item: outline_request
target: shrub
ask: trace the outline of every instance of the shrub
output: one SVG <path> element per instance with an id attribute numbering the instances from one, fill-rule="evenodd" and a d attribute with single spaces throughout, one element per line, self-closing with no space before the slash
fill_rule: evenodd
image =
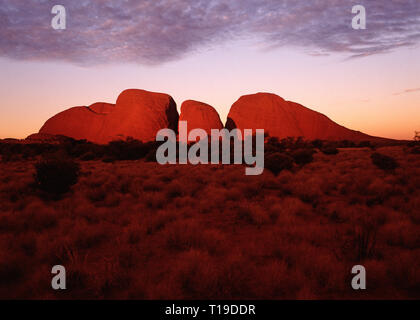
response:
<path id="1" fill-rule="evenodd" d="M 283 145 L 282 145 L 277 137 L 271 137 L 269 138 L 268 138 L 267 142 L 264 147 L 265 148 L 265 152 L 269 153 L 280 152 L 285 151 L 285 149 Z"/>
<path id="2" fill-rule="evenodd" d="M 362 141 L 359 143 L 359 147 L 362 148 L 370 148 L 371 146 L 371 142 L 369 141 Z"/>
<path id="3" fill-rule="evenodd" d="M 382 170 L 389 171 L 395 170 L 399 165 L 395 159 L 389 156 L 385 155 L 376 152 L 371 155 L 372 163 Z"/>
<path id="4" fill-rule="evenodd" d="M 356 147 L 356 145 L 354 141 L 346 140 L 342 140 L 337 142 L 337 147 L 345 148 L 349 148 Z"/>
<path id="5" fill-rule="evenodd" d="M 35 175 L 35 182 L 38 188 L 44 191 L 55 195 L 59 195 L 68 192 L 71 186 L 77 183 L 79 172 L 79 167 L 77 163 L 71 160 L 59 159 L 45 159 L 47 160 L 42 160 L 35 165 L 36 172 Z"/>
<path id="6" fill-rule="evenodd" d="M 415 147 L 411 149 L 411 153 L 414 154 L 420 154 L 420 147 Z"/>
<path id="7" fill-rule="evenodd" d="M 339 150 L 336 148 L 332 146 L 327 146 L 329 147 L 325 147 L 321 149 L 322 152 L 327 155 L 335 155 L 339 153 Z"/>
<path id="8" fill-rule="evenodd" d="M 289 156 L 285 154 L 280 153 L 276 152 L 278 153 L 274 153 L 266 155 L 265 160 L 265 168 L 266 168 L 271 171 L 274 175 L 278 175 L 282 170 L 291 170 L 293 167 L 293 159 Z"/>
<path id="9" fill-rule="evenodd" d="M 315 148 L 321 149 L 324 145 L 324 142 L 322 140 L 318 139 L 312 141 L 312 146 Z"/>
<path id="10" fill-rule="evenodd" d="M 420 147 L 420 141 L 418 141 L 412 140 L 414 141 L 409 141 L 407 144 L 407 146 L 411 148 L 416 147 Z"/>
<path id="11" fill-rule="evenodd" d="M 312 145 L 312 143 L 308 141 L 306 141 L 301 137 L 293 138 L 295 137 L 290 137 L 283 139 L 280 141 L 280 145 L 282 149 L 287 150 L 296 150 L 304 148 L 310 148 Z"/>
<path id="12" fill-rule="evenodd" d="M 292 156 L 296 164 L 300 165 L 304 165 L 312 162 L 313 160 L 313 156 L 314 150 L 312 149 L 298 149 L 292 153 Z"/>
<path id="13" fill-rule="evenodd" d="M 126 141 L 112 141 L 107 145 L 106 150 L 107 155 L 117 160 L 137 160 L 143 158 L 152 150 L 156 148 L 156 142 L 152 142 L 144 143 L 141 141 L 136 140 L 128 137 Z"/>

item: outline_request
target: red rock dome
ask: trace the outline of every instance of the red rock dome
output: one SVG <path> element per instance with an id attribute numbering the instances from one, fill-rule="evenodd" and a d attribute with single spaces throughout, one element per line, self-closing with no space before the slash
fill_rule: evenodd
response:
<path id="1" fill-rule="evenodd" d="M 211 133 L 211 129 L 223 129 L 223 125 L 217 112 L 213 107 L 207 104 L 201 102 L 190 100 L 186 100 L 181 106 L 181 111 L 179 121 L 187 121 L 188 131 L 198 128 L 204 129 L 210 136 Z"/>
<path id="2" fill-rule="evenodd" d="M 288 137 L 303 137 L 309 140 L 317 139 L 330 140 L 356 140 L 354 141 L 380 139 L 352 130 L 348 129 L 334 122 L 324 115 L 293 102 L 287 101 L 277 95 L 268 93 L 258 93 L 241 97 L 231 106 L 226 125 L 227 129 L 238 128 L 242 130 L 247 129 L 264 129 L 269 136 L 277 137 L 281 139 Z"/>
<path id="3" fill-rule="evenodd" d="M 75 107 L 64 111 L 54 116 L 47 121 L 41 129 L 39 133 L 45 134 L 62 135 L 77 139 L 85 139 L 97 143 L 107 143 L 111 141 L 125 139 L 128 137 L 144 141 L 150 141 L 155 140 L 156 134 L 160 129 L 167 128 L 177 130 L 178 119 L 179 117 L 174 100 L 169 95 L 161 93 L 155 93 L 142 90 L 133 89 L 129 89 L 120 94 L 115 105 L 104 103 L 96 103 L 88 107 Z"/>

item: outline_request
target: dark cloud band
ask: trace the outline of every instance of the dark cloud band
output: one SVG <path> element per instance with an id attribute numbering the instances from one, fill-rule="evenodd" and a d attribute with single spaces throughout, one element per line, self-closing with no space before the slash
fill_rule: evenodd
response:
<path id="1" fill-rule="evenodd" d="M 53 2 L 45 0 L 32 1 L 14 0 L 0 0 L 0 56 L 21 60 L 62 60 L 81 64 L 119 62 L 135 62 L 145 64 L 157 64 L 178 59 L 200 47 L 250 36 L 263 42 L 267 48 L 286 46 L 298 46 L 313 55 L 325 55 L 337 52 L 345 53 L 351 58 L 387 52 L 399 47 L 416 45 L 420 40 L 420 6 L 418 0 L 385 1 L 381 0 L 350 1 L 346 0 L 317 0 L 313 1 L 299 0 L 243 0 L 239 1 L 223 0 L 116 0 L 112 1 L 92 0 L 59 0 L 67 8 L 67 30 L 59 31 L 51 29 L 52 10 Z M 355 31 L 351 27 L 351 7 L 356 4 L 365 5 L 367 12 L 367 29 Z"/>

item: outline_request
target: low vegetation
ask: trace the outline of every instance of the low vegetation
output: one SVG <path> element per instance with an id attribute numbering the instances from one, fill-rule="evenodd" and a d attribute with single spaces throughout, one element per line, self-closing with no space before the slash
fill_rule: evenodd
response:
<path id="1" fill-rule="evenodd" d="M 405 150 L 406 146 L 376 147 L 386 170 L 373 163 L 371 148 L 340 148 L 339 153 L 332 155 L 319 151 L 330 143 L 270 139 L 266 146 L 266 169 L 261 176 L 245 176 L 241 165 L 160 165 L 152 161 L 152 145 L 136 150 L 117 144 L 110 146 L 97 146 L 82 142 L 53 146 L 7 147 L 34 151 L 25 160 L 22 152 L 0 163 L 0 298 L 80 299 L 84 298 L 155 299 L 375 299 L 401 298 L 418 299 L 420 295 L 420 157 Z M 362 263 L 368 271 L 368 291 L 353 291 L 350 285 L 352 266 Z M 66 266 L 68 291 L 51 291 L 51 267 L 57 263 Z M 41 159 L 58 150 L 65 151 L 68 163 Z M 292 156 L 296 150 L 303 150 L 312 156 L 312 161 L 300 161 Z M 41 195 L 55 190 L 63 192 L 54 202 Z M 392 161 L 382 159 L 393 159 L 399 166 L 388 165 Z M 119 161 L 120 157 L 141 159 Z"/>

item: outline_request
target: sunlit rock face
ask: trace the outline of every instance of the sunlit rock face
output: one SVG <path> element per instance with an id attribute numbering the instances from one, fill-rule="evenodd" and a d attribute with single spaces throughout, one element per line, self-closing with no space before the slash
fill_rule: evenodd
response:
<path id="1" fill-rule="evenodd" d="M 258 93 L 240 97 L 232 106 L 228 115 L 226 126 L 228 129 L 237 128 L 242 130 L 247 129 L 264 129 L 269 136 L 277 137 L 281 139 L 288 137 L 302 137 L 309 140 L 317 139 L 330 140 L 366 140 L 377 139 L 360 132 L 348 129 L 334 122 L 324 115 L 293 102 L 287 101 L 277 95 L 269 93 Z"/>
<path id="2" fill-rule="evenodd" d="M 187 100 L 181 104 L 181 111 L 179 121 L 187 121 L 188 132 L 194 129 L 198 129 L 199 128 L 205 130 L 210 136 L 211 132 L 211 129 L 223 129 L 223 125 L 217 112 L 213 107 L 207 104 L 200 102 L 191 100 Z"/>
<path id="3" fill-rule="evenodd" d="M 156 134 L 160 129 L 167 128 L 177 130 L 178 121 L 179 115 L 174 101 L 171 96 L 161 93 L 156 93 L 135 89 L 130 89 L 122 92 L 119 96 L 115 105 L 104 103 L 96 103 L 88 107 L 73 107 L 58 114 L 49 119 L 39 131 L 43 134 L 62 135 L 77 139 L 85 139 L 89 141 L 102 144 L 115 140 L 124 140 L 129 137 L 143 141 L 152 141 L 156 139 Z"/>

